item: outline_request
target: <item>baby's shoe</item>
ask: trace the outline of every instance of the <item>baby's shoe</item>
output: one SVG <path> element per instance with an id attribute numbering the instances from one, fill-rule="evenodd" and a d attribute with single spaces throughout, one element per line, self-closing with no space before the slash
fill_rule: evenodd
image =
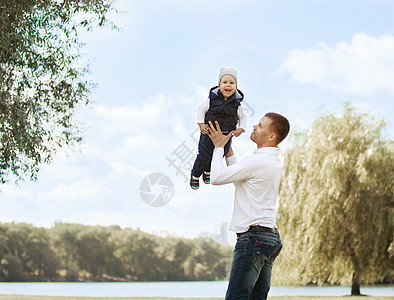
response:
<path id="1" fill-rule="evenodd" d="M 205 184 L 209 184 L 210 182 L 210 172 L 208 172 L 204 171 L 203 174 L 203 181 Z"/>
<path id="2" fill-rule="evenodd" d="M 190 181 L 190 186 L 192 189 L 197 190 L 199 187 L 199 178 L 197 178 L 191 174 Z"/>

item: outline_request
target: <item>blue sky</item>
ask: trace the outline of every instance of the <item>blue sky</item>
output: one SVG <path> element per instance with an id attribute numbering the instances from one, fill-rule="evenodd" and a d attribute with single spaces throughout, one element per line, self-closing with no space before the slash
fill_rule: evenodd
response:
<path id="1" fill-rule="evenodd" d="M 233 67 L 239 72 L 238 88 L 244 93 L 248 119 L 247 131 L 234 140 L 233 147 L 239 159 L 248 154 L 255 148 L 249 137 L 253 126 L 267 111 L 276 111 L 288 117 L 294 131 L 307 129 L 315 119 L 327 110 L 338 111 L 345 102 L 392 122 L 394 114 L 394 1 L 385 0 L 337 0 L 270 0 L 240 1 L 202 0 L 198 1 L 164 0 L 124 1 L 116 2 L 116 7 L 126 13 L 112 17 L 114 21 L 123 30 L 117 31 L 102 29 L 83 34 L 85 59 L 89 60 L 91 73 L 88 77 L 99 85 L 91 96 L 92 103 L 78 112 L 78 117 L 86 126 L 84 143 L 73 149 L 63 149 L 56 155 L 52 164 L 43 166 L 37 182 L 22 182 L 19 187 L 8 184 L 1 187 L 0 204 L 0 220 L 32 223 L 38 226 L 52 226 L 56 221 L 106 225 L 116 224 L 155 233 L 166 232 L 192 238 L 203 232 L 215 232 L 221 224 L 230 221 L 234 188 L 230 185 L 218 187 L 203 185 L 196 191 L 191 190 L 183 175 L 188 175 L 196 150 L 196 109 L 207 98 L 209 88 L 217 84 L 217 78 L 220 67 Z M 139 191 L 142 179 L 154 172 L 162 173 L 170 178 L 174 186 L 174 195 L 169 203 L 161 207 L 150 207 L 142 201 Z M 388 134 L 393 137 L 393 125 L 389 126 Z M 185 151 L 181 161 L 178 155 L 181 148 Z M 281 148 L 289 147 L 289 142 L 285 141 Z"/>

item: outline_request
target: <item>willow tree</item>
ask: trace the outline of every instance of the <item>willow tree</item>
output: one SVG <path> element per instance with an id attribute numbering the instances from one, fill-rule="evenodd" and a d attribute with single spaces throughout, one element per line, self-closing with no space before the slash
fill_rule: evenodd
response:
<path id="1" fill-rule="evenodd" d="M 327 113 L 317 119 L 309 130 L 296 136 L 293 147 L 286 153 L 284 173 L 280 189 L 280 204 L 278 221 L 281 231 L 284 244 L 284 249 L 279 267 L 292 279 L 298 279 L 300 283 L 351 283 L 351 295 L 360 295 L 360 284 L 377 282 L 393 276 L 393 210 L 394 158 L 393 141 L 384 135 L 385 124 L 384 120 L 360 112 L 346 104 L 341 114 Z"/>
<path id="2" fill-rule="evenodd" d="M 41 163 L 48 163 L 58 148 L 80 142 L 82 137 L 80 126 L 74 117 L 77 106 L 88 104 L 88 95 L 93 86 L 85 77 L 88 68 L 86 63 L 82 63 L 80 50 L 83 45 L 78 38 L 80 30 L 91 30 L 95 27 L 108 25 L 113 26 L 107 19 L 108 13 L 114 10 L 112 0 L 0 0 L 0 183 L 6 182 L 11 176 L 19 180 L 26 177 L 36 178 Z"/>

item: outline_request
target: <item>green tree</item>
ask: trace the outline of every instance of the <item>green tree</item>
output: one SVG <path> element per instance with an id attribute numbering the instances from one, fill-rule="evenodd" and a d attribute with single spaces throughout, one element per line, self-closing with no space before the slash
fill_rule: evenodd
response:
<path id="1" fill-rule="evenodd" d="M 59 223 L 55 223 L 55 226 L 51 228 L 49 233 L 50 237 L 51 244 L 53 249 L 55 249 L 60 261 L 60 265 L 65 269 L 70 272 L 72 278 L 75 278 L 75 270 L 79 269 L 78 262 L 79 256 L 79 252 L 77 236 L 78 234 L 84 227 L 83 225 L 79 224 Z"/>
<path id="2" fill-rule="evenodd" d="M 393 275 L 393 205 L 394 161 L 393 140 L 384 137 L 385 122 L 368 114 L 362 113 L 346 104 L 340 116 L 330 113 L 325 114 L 315 121 L 310 130 L 296 136 L 293 147 L 286 154 L 284 172 L 280 189 L 280 205 L 278 219 L 284 245 L 284 250 L 279 261 L 279 268 L 304 283 L 329 283 L 352 282 L 351 295 L 360 295 L 360 283 L 373 283 Z"/>
<path id="3" fill-rule="evenodd" d="M 1 229 L 4 233 L 5 238 L 4 241 L 4 246 L 5 250 L 2 255 L 6 255 L 10 254 L 14 257 L 18 258 L 21 264 L 23 271 L 29 271 L 28 266 L 30 258 L 29 257 L 29 249 L 28 245 L 29 241 L 29 236 L 33 230 L 33 226 L 28 224 L 22 223 L 14 224 L 16 223 L 10 223 L 6 224 L 2 224 Z"/>
<path id="4" fill-rule="evenodd" d="M 123 267 L 122 272 L 127 276 L 133 280 L 137 280 L 136 276 L 132 276 L 133 270 L 132 266 L 134 261 L 134 255 L 130 254 L 135 244 L 133 241 L 135 236 L 134 231 L 129 228 L 127 228 L 120 231 L 119 230 L 112 232 L 111 239 L 115 247 L 114 254 L 121 262 Z"/>
<path id="5" fill-rule="evenodd" d="M 99 277 L 106 273 L 109 264 L 113 259 L 113 248 L 109 242 L 110 231 L 104 227 L 100 226 L 86 226 L 77 234 L 78 256 L 78 264 L 80 268 L 85 270 L 92 274 L 94 277 L 99 276 Z"/>
<path id="6" fill-rule="evenodd" d="M 114 255 L 117 246 L 116 239 L 111 236 L 116 236 L 116 232 L 121 230 L 119 226 L 112 226 L 108 227 L 98 226 L 86 226 L 78 224 L 60 223 L 56 223 L 54 227 L 50 229 L 51 243 L 53 249 L 56 249 L 57 256 L 59 257 L 61 267 L 66 271 L 66 276 L 67 280 L 74 281 L 78 280 L 80 271 L 84 271 L 88 272 L 97 278 L 99 278 L 104 274 L 113 276 L 124 277 L 125 273 L 121 260 Z"/>
<path id="7" fill-rule="evenodd" d="M 25 248 L 26 248 L 27 268 L 31 273 L 41 278 L 48 278 L 48 279 L 57 277 L 58 262 L 58 258 L 53 250 L 50 248 L 48 231 L 46 229 L 34 227 L 30 224 L 30 232 L 27 238 L 24 242 Z"/>
<path id="8" fill-rule="evenodd" d="M 38 0 L 0 0 L 0 183 L 4 183 L 12 176 L 18 181 L 26 177 L 36 179 L 41 163 L 49 163 L 53 155 L 59 147 L 74 144 L 81 141 L 81 127 L 74 117 L 77 108 L 88 103 L 88 97 L 93 85 L 84 78 L 89 67 L 82 63 L 82 55 L 80 50 L 83 45 L 79 40 L 79 30 L 84 29 L 91 30 L 96 26 L 112 25 L 107 19 L 107 14 L 114 9 L 112 0 Z"/>
<path id="9" fill-rule="evenodd" d="M 168 250 L 169 255 L 168 259 L 170 262 L 170 268 L 168 269 L 172 271 L 169 280 L 185 280 L 185 275 L 184 264 L 188 257 L 192 253 L 193 246 L 192 242 L 188 242 L 184 240 L 178 238 L 173 240 L 174 244 L 170 244 L 171 249 Z"/>
<path id="10" fill-rule="evenodd" d="M 3 249 L 0 258 L 5 260 L 5 265 L 8 270 L 7 273 L 7 280 L 12 280 L 9 278 L 15 278 L 15 274 L 26 272 L 31 276 L 36 276 L 49 279 L 57 277 L 58 259 L 55 253 L 51 248 L 49 242 L 49 236 L 47 230 L 43 228 L 37 228 L 32 225 L 23 223 L 11 223 L 9 224 L 2 224 L 0 228 L 0 232 L 2 232 L 1 240 L 3 244 Z M 13 271 L 17 271 L 14 275 L 10 277 Z"/>
<path id="11" fill-rule="evenodd" d="M 145 233 L 141 232 L 137 232 L 136 238 L 132 249 L 130 249 L 132 258 L 133 258 L 132 269 L 133 270 L 132 275 L 136 276 L 140 280 L 147 281 L 151 281 L 160 280 L 160 259 L 158 254 L 155 250 L 159 247 L 160 237 L 155 237 Z"/>
<path id="12" fill-rule="evenodd" d="M 25 281 L 26 279 L 24 275 L 24 270 L 20 259 L 17 257 L 9 253 L 1 260 L 2 272 L 1 277 L 2 277 L 4 281 L 8 281 L 12 282 L 17 281 Z"/>

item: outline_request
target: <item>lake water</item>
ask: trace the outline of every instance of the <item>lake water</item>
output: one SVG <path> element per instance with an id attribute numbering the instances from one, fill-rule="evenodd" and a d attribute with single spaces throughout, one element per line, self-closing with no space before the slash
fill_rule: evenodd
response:
<path id="1" fill-rule="evenodd" d="M 181 297 L 185 298 L 198 297 L 216 297 L 220 298 L 223 297 L 227 288 L 227 281 L 212 281 L 210 282 L 148 282 L 144 283 L 140 282 L 122 282 L 61 283 L 0 283 L 0 295 L 7 295 L 17 294 L 23 295 L 72 296 L 111 297 Z M 269 296 L 342 296 L 350 294 L 350 287 L 272 287 Z M 394 298 L 394 286 L 385 286 L 383 287 L 361 287 L 361 293 L 372 296 L 390 296 Z"/>

